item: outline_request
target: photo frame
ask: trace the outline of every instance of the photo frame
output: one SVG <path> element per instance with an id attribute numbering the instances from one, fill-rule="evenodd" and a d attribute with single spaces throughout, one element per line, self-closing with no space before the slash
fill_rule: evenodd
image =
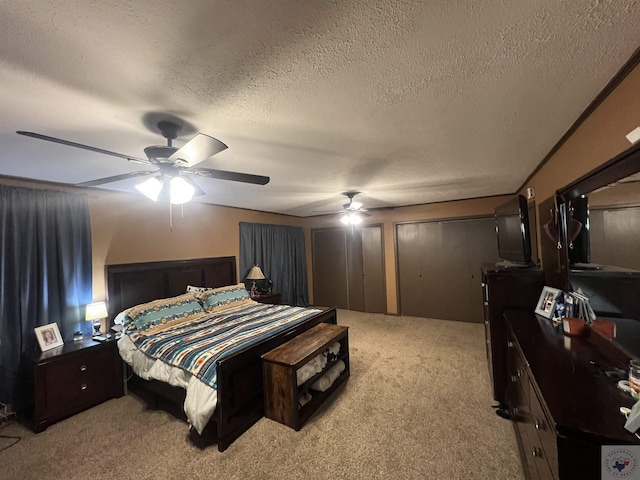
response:
<path id="1" fill-rule="evenodd" d="M 544 286 L 538 301 L 536 305 L 535 313 L 549 319 L 553 318 L 558 297 L 562 293 L 561 290 L 548 286 Z"/>
<path id="2" fill-rule="evenodd" d="M 38 327 L 37 326 L 34 330 L 40 347 L 42 352 L 55 348 L 64 344 L 63 340 L 58 327 L 57 323 L 53 323 Z"/>

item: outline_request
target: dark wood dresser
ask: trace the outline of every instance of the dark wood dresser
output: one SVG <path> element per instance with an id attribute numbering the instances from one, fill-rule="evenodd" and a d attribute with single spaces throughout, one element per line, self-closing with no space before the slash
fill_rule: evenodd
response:
<path id="1" fill-rule="evenodd" d="M 122 396 L 124 392 L 122 360 L 119 355 L 115 339 L 102 342 L 94 341 L 89 337 L 81 341 L 67 342 L 61 346 L 26 359 L 24 367 L 25 389 L 26 395 L 24 399 L 21 415 L 35 432 L 40 432 L 57 421 L 80 412 L 109 399 Z"/>
<path id="2" fill-rule="evenodd" d="M 506 402 L 507 373 L 506 358 L 507 330 L 503 314 L 505 309 L 521 309 L 533 311 L 544 284 L 544 271 L 534 267 L 497 267 L 493 264 L 483 264 L 482 269 L 482 278 L 485 336 L 487 360 L 494 398 L 503 408 Z"/>
<path id="3" fill-rule="evenodd" d="M 587 480 L 601 478 L 601 445 L 640 444 L 640 440 L 624 429 L 625 418 L 618 409 L 623 406 L 630 408 L 635 402 L 631 396 L 618 389 L 616 373 L 626 374 L 627 368 L 605 355 L 600 347 L 589 336 L 571 337 L 563 335 L 561 326 L 555 326 L 552 321 L 536 315 L 532 312 L 507 310 L 505 314 L 508 331 L 507 364 L 508 375 L 507 394 L 508 408 L 513 420 L 525 474 L 528 479 Z"/>

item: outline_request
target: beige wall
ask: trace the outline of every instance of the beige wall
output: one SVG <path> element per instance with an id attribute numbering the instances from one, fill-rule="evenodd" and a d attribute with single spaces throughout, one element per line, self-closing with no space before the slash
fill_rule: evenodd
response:
<path id="1" fill-rule="evenodd" d="M 541 202 L 553 195 L 556 190 L 563 187 L 632 146 L 624 136 L 640 124 L 640 67 L 636 67 L 593 113 L 586 120 L 528 183 L 525 187 L 533 187 L 536 192 L 537 203 Z M 537 229 L 539 242 L 541 229 L 539 224 Z M 536 217 L 540 219 L 540 211 Z"/>
<path id="2" fill-rule="evenodd" d="M 185 206 L 183 218 L 179 208 L 174 208 L 173 230 L 169 230 L 169 214 L 167 205 L 151 203 L 138 195 L 111 192 L 95 189 L 88 190 L 91 215 L 93 240 L 94 301 L 105 298 L 104 268 L 106 264 L 221 256 L 239 256 L 238 222 L 242 221 L 303 226 L 305 231 L 310 288 L 312 295 L 311 248 L 310 229 L 339 225 L 337 217 L 299 218 L 253 211 L 191 203 Z M 524 187 L 534 187 L 538 202 L 548 198 L 559 188 L 571 182 L 629 147 L 625 134 L 640 124 L 640 68 L 636 68 L 583 124 L 564 145 Z M 497 205 L 506 201 L 506 196 L 398 208 L 373 212 L 367 223 L 384 225 L 385 263 L 388 313 L 397 313 L 397 290 L 396 283 L 394 226 L 397 222 L 491 215 Z M 0 178 L 1 183 L 26 186 L 34 188 L 65 188 Z M 538 224 L 538 237 L 541 230 Z"/>
<path id="3" fill-rule="evenodd" d="M 365 220 L 364 224 L 382 224 L 384 232 L 384 249 L 385 277 L 387 296 L 387 312 L 393 314 L 398 313 L 396 265 L 395 223 L 402 222 L 485 216 L 493 215 L 495 207 L 506 201 L 511 196 L 497 196 L 485 198 L 429 204 L 397 208 L 389 210 L 371 211 L 371 216 Z M 305 220 L 305 232 L 307 240 L 307 263 L 311 273 L 311 257 L 310 234 L 311 228 L 323 228 L 341 225 L 337 216 L 311 217 Z M 310 277 L 310 295 L 312 295 L 313 289 L 312 279 Z"/>

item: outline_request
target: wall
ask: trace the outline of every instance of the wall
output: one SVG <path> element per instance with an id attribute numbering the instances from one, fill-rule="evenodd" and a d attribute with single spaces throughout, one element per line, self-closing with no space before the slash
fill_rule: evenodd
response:
<path id="1" fill-rule="evenodd" d="M 384 232 L 384 249 L 385 277 L 387 296 L 387 311 L 391 314 L 398 314 L 396 262 L 395 224 L 401 222 L 419 221 L 483 216 L 493 216 L 495 207 L 507 201 L 512 196 L 495 196 L 476 199 L 428 204 L 397 208 L 388 210 L 371 211 L 371 217 L 367 217 L 364 224 L 382 224 Z M 307 262 L 311 276 L 311 260 L 310 229 L 315 228 L 322 228 L 340 226 L 339 218 L 335 216 L 305 218 L 305 233 L 307 240 Z M 313 290 L 312 280 L 310 277 L 310 294 Z"/>
<path id="2" fill-rule="evenodd" d="M 640 65 L 629 74 L 595 111 L 591 114 L 565 143 L 527 183 L 521 193 L 529 186 L 535 189 L 538 203 L 552 196 L 556 190 L 579 178 L 631 146 L 625 135 L 640 125 Z M 541 229 L 539 224 L 537 230 L 539 243 Z M 541 212 L 538 212 L 537 218 L 541 219 Z"/>
<path id="3" fill-rule="evenodd" d="M 91 212 L 93 240 L 94 300 L 104 299 L 104 265 L 108 264 L 216 256 L 239 255 L 238 225 L 240 221 L 303 226 L 305 231 L 310 294 L 312 290 L 311 251 L 310 229 L 339 225 L 337 217 L 299 218 L 253 211 L 192 203 L 185 206 L 184 219 L 180 215 L 180 208 L 174 208 L 173 231 L 169 229 L 168 205 L 150 203 L 138 195 L 87 189 Z M 529 186 L 535 189 L 538 203 L 552 195 L 556 190 L 588 172 L 630 146 L 624 135 L 640 124 L 640 66 L 634 70 L 527 183 L 521 193 Z M 394 224 L 398 222 L 492 215 L 496 206 L 504 202 L 508 197 L 502 196 L 399 208 L 390 210 L 373 211 L 366 223 L 384 225 L 384 254 L 388 312 L 397 314 L 397 288 L 396 281 Z M 38 188 L 68 188 L 1 178 L 2 183 Z M 541 231 L 538 219 L 538 240 Z"/>

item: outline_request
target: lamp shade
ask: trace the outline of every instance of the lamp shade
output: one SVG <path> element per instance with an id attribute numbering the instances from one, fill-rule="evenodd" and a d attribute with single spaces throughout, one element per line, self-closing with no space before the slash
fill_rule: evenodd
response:
<path id="1" fill-rule="evenodd" d="M 90 304 L 86 305 L 86 313 L 85 318 L 87 321 L 105 318 L 108 317 L 108 314 L 105 302 L 101 301 L 102 302 L 97 302 Z"/>
<path id="2" fill-rule="evenodd" d="M 135 185 L 136 190 L 137 189 L 146 196 L 155 202 L 157 201 L 161 191 L 162 191 L 164 183 L 156 177 L 152 177 L 139 184 Z"/>
<path id="3" fill-rule="evenodd" d="M 171 178 L 170 185 L 170 200 L 172 204 L 183 204 L 188 202 L 194 197 L 195 189 L 185 178 L 178 176 Z"/>
<path id="4" fill-rule="evenodd" d="M 261 269 L 258 265 L 254 265 L 251 269 L 249 273 L 246 278 L 250 280 L 255 280 L 264 279 L 265 277 Z"/>

